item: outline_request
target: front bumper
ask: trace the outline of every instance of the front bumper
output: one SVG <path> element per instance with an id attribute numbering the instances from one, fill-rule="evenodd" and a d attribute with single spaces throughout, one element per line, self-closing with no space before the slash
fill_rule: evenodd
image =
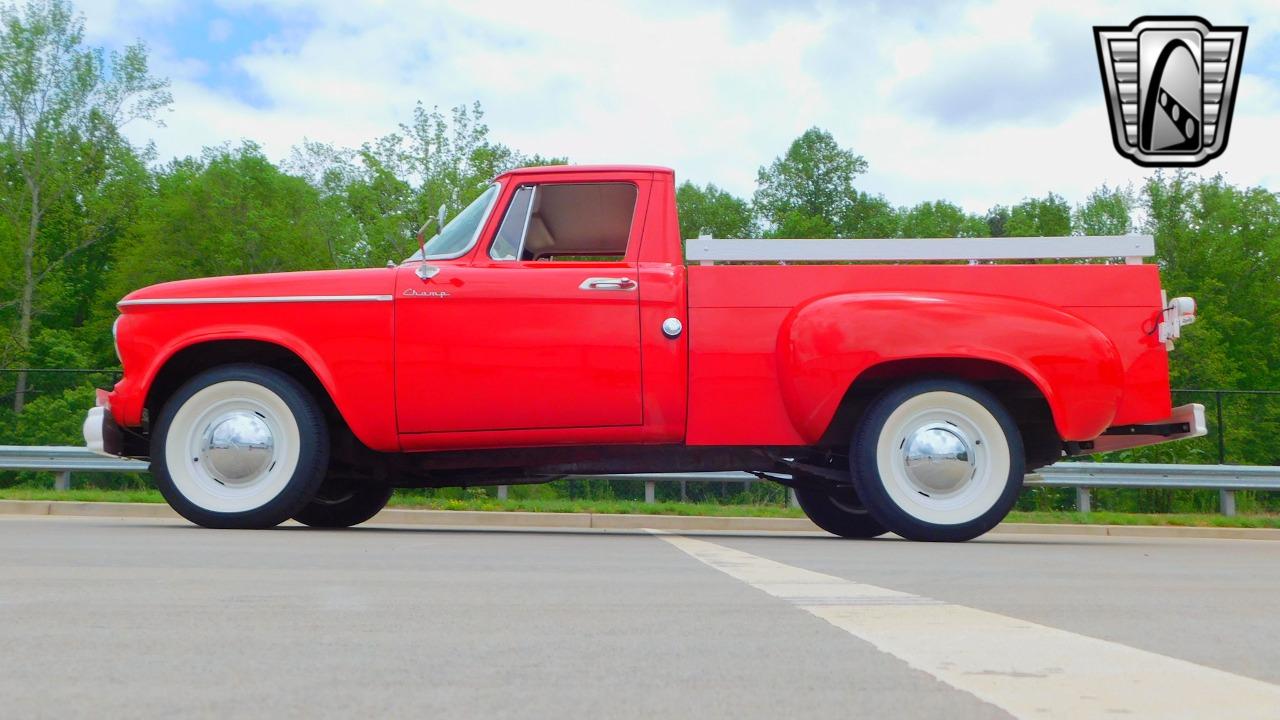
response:
<path id="1" fill-rule="evenodd" d="M 1207 435 L 1207 428 L 1204 405 L 1196 403 L 1176 407 L 1171 417 L 1152 423 L 1112 427 L 1090 443 L 1081 443 L 1081 450 L 1090 453 L 1109 452 Z"/>
<path id="2" fill-rule="evenodd" d="M 97 400 L 97 406 L 89 410 L 84 421 L 82 430 L 86 446 L 89 450 L 101 454 L 115 456 L 121 456 L 123 449 L 123 434 L 119 426 L 114 419 L 106 402 L 106 391 L 98 389 Z"/>

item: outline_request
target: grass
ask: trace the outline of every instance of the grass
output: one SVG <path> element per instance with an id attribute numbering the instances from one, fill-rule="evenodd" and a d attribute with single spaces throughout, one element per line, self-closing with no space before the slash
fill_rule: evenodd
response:
<path id="1" fill-rule="evenodd" d="M 647 504 L 640 501 L 537 498 L 500 500 L 492 497 L 452 498 L 426 496 L 410 493 L 397 493 L 390 502 L 391 507 L 437 510 L 542 512 L 702 516 L 781 517 L 803 517 L 801 510 L 772 505 L 724 505 L 720 504 L 667 502 Z M 10 488 L 0 488 L 0 500 L 163 503 L 164 499 L 156 489 L 125 490 L 75 489 L 66 491 L 18 486 Z"/>
<path id="2" fill-rule="evenodd" d="M 143 503 L 163 503 L 164 499 L 157 490 L 151 489 L 124 490 L 84 489 L 74 489 L 66 491 L 56 491 L 52 489 L 18 486 L 7 488 L 0 488 L 0 500 L 57 500 L 79 502 L 120 502 Z"/>
<path id="3" fill-rule="evenodd" d="M 461 498 L 432 497 L 410 492 L 396 494 L 389 505 L 393 507 L 440 510 L 546 512 L 585 513 L 799 518 L 804 516 L 800 510 L 773 505 L 757 504 L 724 505 L 720 504 L 667 502 L 651 504 L 630 500 L 601 500 L 550 498 L 534 498 L 501 500 L 485 496 Z M 1217 514 L 1158 514 L 1097 511 L 1086 514 L 1068 511 L 1028 512 L 1014 511 L 1005 521 L 1015 523 L 1146 525 L 1208 527 L 1280 528 L 1280 514 L 1258 514 L 1229 517 Z M 158 491 L 151 489 L 126 490 L 76 489 L 65 491 L 20 486 L 0 489 L 0 500 L 50 500 L 92 502 L 127 502 L 160 503 L 163 499 Z"/>

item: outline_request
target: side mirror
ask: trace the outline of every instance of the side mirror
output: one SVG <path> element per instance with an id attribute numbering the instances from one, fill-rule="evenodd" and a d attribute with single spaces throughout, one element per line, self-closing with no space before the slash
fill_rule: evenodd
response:
<path id="1" fill-rule="evenodd" d="M 427 220 L 419 229 L 416 236 L 419 246 L 420 255 L 424 262 L 426 258 L 425 247 L 425 233 L 432 223 L 432 220 Z M 443 203 L 438 209 L 434 220 L 438 231 L 442 231 L 444 227 L 447 216 L 447 207 Z"/>
<path id="2" fill-rule="evenodd" d="M 424 261 L 426 257 L 425 248 L 425 234 L 431 223 L 430 219 L 421 226 L 416 234 L 416 238 L 419 246 L 420 256 Z"/>

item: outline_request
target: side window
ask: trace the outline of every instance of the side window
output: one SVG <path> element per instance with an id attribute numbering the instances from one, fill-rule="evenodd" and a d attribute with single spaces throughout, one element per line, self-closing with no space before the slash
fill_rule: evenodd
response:
<path id="1" fill-rule="evenodd" d="M 520 187 L 514 195 L 490 249 L 490 256 L 496 260 L 530 260 L 553 261 L 588 260 L 619 260 L 625 257 L 636 200 L 636 186 L 625 183 L 592 183 L 588 184 L 549 184 Z"/>

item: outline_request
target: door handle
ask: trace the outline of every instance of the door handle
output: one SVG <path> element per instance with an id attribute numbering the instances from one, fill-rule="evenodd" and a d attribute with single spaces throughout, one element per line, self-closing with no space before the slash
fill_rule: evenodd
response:
<path id="1" fill-rule="evenodd" d="M 630 291 L 636 289 L 637 283 L 631 279 L 626 277 L 589 277 L 579 285 L 579 289 L 584 290 L 609 291 Z"/>

